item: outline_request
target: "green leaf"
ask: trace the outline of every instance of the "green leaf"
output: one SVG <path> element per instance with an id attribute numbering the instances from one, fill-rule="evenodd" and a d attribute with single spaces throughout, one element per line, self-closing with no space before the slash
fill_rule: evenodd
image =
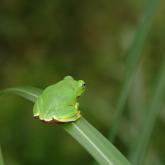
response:
<path id="1" fill-rule="evenodd" d="M 127 65 L 125 77 L 122 89 L 118 100 L 117 107 L 115 112 L 114 117 L 111 128 L 109 138 L 110 136 L 111 141 L 114 141 L 116 135 L 119 127 L 120 126 L 120 122 L 126 101 L 129 94 L 129 92 L 132 86 L 131 85 L 134 78 L 135 74 L 137 70 L 137 66 L 140 60 L 142 53 L 141 53 L 148 33 L 150 30 L 152 23 L 153 18 L 155 14 L 157 7 L 159 3 L 159 0 L 147 0 L 146 6 L 144 10 L 144 13 L 142 17 L 140 17 L 139 26 L 138 26 L 136 34 L 132 44 L 128 52 L 127 63 Z"/>
<path id="2" fill-rule="evenodd" d="M 39 95 L 40 95 L 42 91 L 40 89 L 33 87 L 17 87 L 19 88 L 15 87 L 17 88 L 8 88 L 4 90 L 0 91 L 0 95 L 5 94 L 15 94 L 23 97 L 33 102 L 35 102 L 35 101 Z"/>
<path id="3" fill-rule="evenodd" d="M 76 140 L 102 165 L 130 165 L 130 164 L 126 158 L 119 151 L 99 132 L 89 123 L 83 118 L 85 117 L 81 117 L 80 119 L 75 122 L 59 125 L 62 127 Z M 32 87 L 20 87 L 16 88 L 9 88 L 0 92 L 0 94 L 8 94 L 10 93 L 15 94 L 21 96 L 33 102 L 37 99 L 37 97 L 41 94 L 42 90 Z"/>
<path id="4" fill-rule="evenodd" d="M 147 149 L 148 144 L 157 118 L 158 118 L 161 107 L 164 102 L 165 86 L 165 57 L 164 59 L 159 72 L 155 83 L 153 86 L 153 90 L 151 94 L 151 98 L 150 99 L 147 107 L 144 112 L 145 112 L 144 116 L 143 117 L 142 125 L 139 136 L 138 135 L 136 141 L 135 139 L 135 143 L 132 147 L 130 158 L 132 162 L 132 164 L 136 165 L 140 165 L 144 159 L 145 153 Z"/>
<path id="5" fill-rule="evenodd" d="M 1 145 L 0 147 L 0 165 L 4 165 L 3 154 L 2 156 Z"/>

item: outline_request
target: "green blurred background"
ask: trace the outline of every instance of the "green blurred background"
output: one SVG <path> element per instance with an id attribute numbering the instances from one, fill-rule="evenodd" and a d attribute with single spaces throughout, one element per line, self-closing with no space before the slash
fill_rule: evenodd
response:
<path id="1" fill-rule="evenodd" d="M 86 81 L 87 85 L 87 89 L 84 95 L 80 99 L 80 105 L 82 113 L 86 119 L 108 138 L 112 119 L 123 82 L 126 65 L 127 52 L 136 31 L 138 19 L 142 15 L 144 2 L 140 1 L 123 0 L 113 1 L 103 0 L 79 1 L 73 0 L 69 1 L 65 0 L 38 0 L 33 1 L 17 0 L 0 0 L 0 90 L 7 87 L 24 86 L 29 85 L 43 88 L 60 80 L 66 75 L 71 75 L 76 79 L 82 79 Z M 93 158 L 74 140 L 62 129 L 57 125 L 46 125 L 32 118 L 32 103 L 15 96 L 0 97 L 0 141 L 5 161 L 7 165 L 36 164 L 53 164 L 62 165 L 93 164 Z M 132 86 L 123 117 L 123 118 L 115 144 L 124 155 L 127 156 L 129 147 L 134 140 L 137 133 L 135 128 L 139 125 L 142 109 L 150 93 L 152 83 L 158 70 L 164 52 L 165 44 L 165 2 L 163 1 L 159 7 L 153 21 L 153 25 L 143 49 L 143 54 Z M 165 114 L 163 111 L 164 106 L 155 127 L 146 157 L 145 164 L 165 164 L 165 144 L 164 140 L 165 134 Z M 122 131 L 127 129 L 127 133 Z"/>

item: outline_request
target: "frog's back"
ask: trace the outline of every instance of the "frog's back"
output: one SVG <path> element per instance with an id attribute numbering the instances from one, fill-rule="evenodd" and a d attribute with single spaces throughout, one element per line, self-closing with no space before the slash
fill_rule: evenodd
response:
<path id="1" fill-rule="evenodd" d="M 48 101 L 51 105 L 53 102 L 56 106 L 60 106 L 60 104 L 63 105 L 68 103 L 73 99 L 74 93 L 74 89 L 69 85 L 71 84 L 66 84 L 63 79 L 63 81 L 57 83 L 51 86 L 47 87 L 43 93 L 44 97 L 44 99 L 48 104 Z"/>
<path id="2" fill-rule="evenodd" d="M 57 83 L 46 88 L 43 92 L 38 98 L 36 102 L 33 110 L 34 116 L 39 116 L 41 120 L 42 119 L 48 118 L 49 115 L 50 117 L 52 113 L 54 114 L 60 109 L 64 107 L 72 105 L 75 102 L 76 98 L 76 89 L 75 91 L 76 82 L 75 80 L 71 80 L 65 79 Z"/>

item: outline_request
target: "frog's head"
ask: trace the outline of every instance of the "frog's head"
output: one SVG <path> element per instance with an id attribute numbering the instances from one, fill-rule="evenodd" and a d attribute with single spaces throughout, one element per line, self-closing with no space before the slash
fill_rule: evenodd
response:
<path id="1" fill-rule="evenodd" d="M 68 82 L 76 92 L 77 97 L 78 97 L 84 92 L 86 87 L 86 83 L 82 80 L 77 80 L 79 81 L 72 79 L 74 78 L 70 76 L 66 76 L 64 79 L 68 81 Z"/>
<path id="2" fill-rule="evenodd" d="M 79 96 L 84 92 L 86 87 L 86 83 L 82 80 L 78 80 L 77 82 L 78 84 L 78 86 L 77 89 L 78 87 L 77 91 L 78 91 L 77 95 Z"/>

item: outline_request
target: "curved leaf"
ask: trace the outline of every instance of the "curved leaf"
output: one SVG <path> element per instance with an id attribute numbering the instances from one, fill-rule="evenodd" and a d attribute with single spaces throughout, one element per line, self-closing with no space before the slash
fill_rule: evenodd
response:
<path id="1" fill-rule="evenodd" d="M 62 127 L 74 138 L 102 165 L 127 165 L 131 164 L 128 161 L 106 138 L 99 132 L 89 123 L 82 117 L 80 119 L 75 122 L 59 125 Z M 18 95 L 23 97 L 33 102 L 37 99 L 37 97 L 41 94 L 42 90 L 32 87 L 20 87 L 16 88 L 9 88 L 0 92 L 0 94 L 8 94 L 10 93 Z"/>

